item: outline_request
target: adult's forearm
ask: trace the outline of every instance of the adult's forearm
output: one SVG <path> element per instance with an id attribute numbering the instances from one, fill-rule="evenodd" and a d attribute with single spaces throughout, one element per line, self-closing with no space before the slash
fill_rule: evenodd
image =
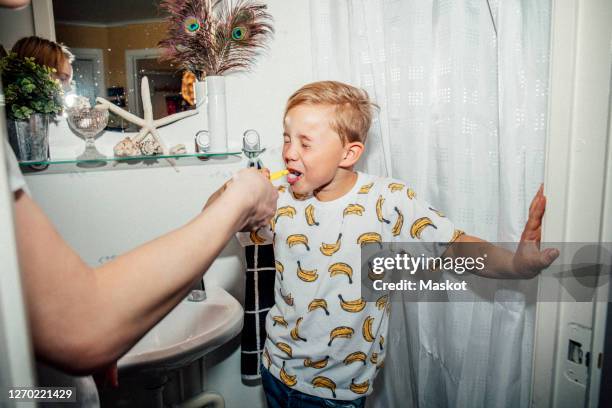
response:
<path id="1" fill-rule="evenodd" d="M 109 345 L 110 349 L 115 350 L 116 357 L 124 353 L 138 338 L 171 310 L 179 301 L 183 299 L 194 284 L 209 267 L 238 229 L 242 216 L 240 208 L 227 197 L 223 197 L 192 221 L 183 227 L 150 242 L 118 258 L 99 268 L 96 272 L 99 291 L 105 297 L 100 300 L 106 309 L 113 308 L 115 313 L 108 313 L 108 328 L 100 328 L 101 333 L 111 333 L 118 329 L 123 334 L 116 339 L 117 344 Z M 119 291 L 115 288 L 126 288 Z"/>
<path id="2" fill-rule="evenodd" d="M 59 235 L 37 205 L 25 194 L 15 202 L 18 247 L 34 345 L 39 356 L 55 365 L 74 372 L 86 372 L 115 360 L 131 347 L 144 333 L 166 314 L 185 296 L 192 285 L 211 264 L 227 242 L 243 223 L 246 215 L 232 194 L 222 196 L 205 211 L 185 226 L 139 247 L 96 269 L 89 268 Z"/>

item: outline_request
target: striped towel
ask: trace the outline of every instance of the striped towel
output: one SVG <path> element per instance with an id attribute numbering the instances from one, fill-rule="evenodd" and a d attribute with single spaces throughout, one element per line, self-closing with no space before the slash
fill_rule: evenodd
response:
<path id="1" fill-rule="evenodd" d="M 267 314 L 274 304 L 275 262 L 273 244 L 253 245 L 245 247 L 246 265 L 247 265 L 246 276 L 244 324 L 241 340 L 241 375 L 243 380 L 256 380 L 260 378 L 260 363 L 266 336 L 265 322 Z"/>

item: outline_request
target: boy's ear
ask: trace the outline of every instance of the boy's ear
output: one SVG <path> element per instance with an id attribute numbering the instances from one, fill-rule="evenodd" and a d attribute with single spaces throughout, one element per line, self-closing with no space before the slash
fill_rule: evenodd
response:
<path id="1" fill-rule="evenodd" d="M 342 167 L 351 167 L 355 165 L 358 161 L 363 153 L 365 148 L 362 142 L 348 142 L 344 147 L 345 153 L 344 151 L 344 156 L 343 160 L 338 164 Z"/>

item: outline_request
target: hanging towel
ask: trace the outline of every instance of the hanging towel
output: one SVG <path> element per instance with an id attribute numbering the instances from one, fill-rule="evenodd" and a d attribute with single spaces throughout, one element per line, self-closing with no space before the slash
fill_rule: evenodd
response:
<path id="1" fill-rule="evenodd" d="M 246 277 L 244 323 L 241 339 L 241 375 L 243 380 L 256 380 L 260 378 L 260 363 L 266 336 L 265 322 L 267 314 L 274 304 L 275 262 L 273 244 L 253 245 L 245 247 L 246 265 Z"/>

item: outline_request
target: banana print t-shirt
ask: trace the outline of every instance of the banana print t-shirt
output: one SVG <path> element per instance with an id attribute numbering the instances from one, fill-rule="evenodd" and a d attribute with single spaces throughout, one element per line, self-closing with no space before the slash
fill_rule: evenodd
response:
<path id="1" fill-rule="evenodd" d="M 289 387 L 317 397 L 345 400 L 353 400 L 371 393 L 374 378 L 384 363 L 390 306 L 388 293 L 382 293 L 376 302 L 365 302 L 361 294 L 361 245 L 364 241 L 407 242 L 419 240 L 430 245 L 427 249 L 432 256 L 441 256 L 448 244 L 461 234 L 447 218 L 416 197 L 416 193 L 401 181 L 359 173 L 357 182 L 350 192 L 336 200 L 323 202 L 312 196 L 296 199 L 288 186 L 281 186 L 276 215 L 269 227 L 250 234 L 239 234 L 240 241 L 245 245 L 273 243 L 276 262 L 275 304 L 266 317 L 267 338 L 263 355 L 263 363 L 273 375 Z M 420 229 L 415 237 L 415 221 Z"/>

